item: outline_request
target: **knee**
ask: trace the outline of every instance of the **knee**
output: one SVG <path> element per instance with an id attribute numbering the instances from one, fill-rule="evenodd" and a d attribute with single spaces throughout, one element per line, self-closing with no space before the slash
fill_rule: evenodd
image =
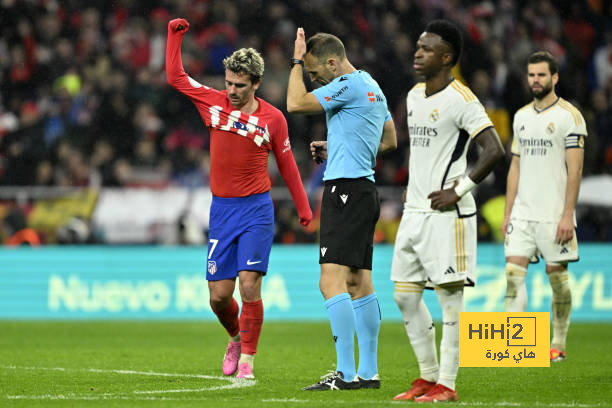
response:
<path id="1" fill-rule="evenodd" d="M 443 323 L 450 323 L 458 321 L 459 313 L 464 310 L 463 301 L 463 285 L 460 286 L 453 285 L 449 286 L 441 286 L 435 288 L 437 296 L 441 306 L 442 310 Z"/>
<path id="2" fill-rule="evenodd" d="M 561 269 L 547 272 L 548 277 L 553 293 L 559 294 L 564 293 L 570 294 L 569 279 L 569 274 L 567 269 Z"/>
<path id="3" fill-rule="evenodd" d="M 319 282 L 319 289 L 326 300 L 337 295 L 341 293 L 350 292 L 346 279 L 341 273 L 322 272 Z"/>
<path id="4" fill-rule="evenodd" d="M 506 276 L 507 285 L 506 294 L 507 297 L 516 297 L 519 288 L 524 282 L 527 270 L 523 267 L 516 264 L 511 263 L 507 263 L 505 272 Z"/>
<path id="5" fill-rule="evenodd" d="M 418 285 L 413 284 L 409 287 L 403 286 L 406 284 L 399 285 L 397 283 L 394 292 L 394 300 L 398 307 L 403 311 L 417 310 L 420 304 L 423 290 L 424 288 Z"/>
<path id="6" fill-rule="evenodd" d="M 229 296 L 221 293 L 215 292 L 211 292 L 209 302 L 212 309 L 217 311 L 224 310 L 230 303 L 232 298 L 231 293 Z"/>
<path id="7" fill-rule="evenodd" d="M 261 296 L 260 291 L 260 286 L 255 282 L 247 281 L 240 283 L 240 291 L 243 301 L 252 302 L 259 300 Z"/>

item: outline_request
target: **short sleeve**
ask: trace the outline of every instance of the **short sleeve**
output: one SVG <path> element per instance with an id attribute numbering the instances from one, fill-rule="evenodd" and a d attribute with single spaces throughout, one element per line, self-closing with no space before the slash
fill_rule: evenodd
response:
<path id="1" fill-rule="evenodd" d="M 565 136 L 565 148 L 584 148 L 585 139 L 587 135 L 587 131 L 586 126 L 584 119 L 582 115 L 578 110 L 574 110 L 570 116 L 569 120 L 569 124 L 567 132 Z"/>
<path id="2" fill-rule="evenodd" d="M 312 92 L 315 96 L 325 111 L 336 110 L 350 102 L 353 93 L 351 81 L 345 76 L 342 76 L 326 85 L 316 89 Z"/>
<path id="3" fill-rule="evenodd" d="M 464 130 L 473 138 L 486 129 L 493 126 L 493 125 L 484 108 L 480 102 L 476 99 L 458 106 L 460 110 L 458 116 L 458 122 L 459 128 Z"/>

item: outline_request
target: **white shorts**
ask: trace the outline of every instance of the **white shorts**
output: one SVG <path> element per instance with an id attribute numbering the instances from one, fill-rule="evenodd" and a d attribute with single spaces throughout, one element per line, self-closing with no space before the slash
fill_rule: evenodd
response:
<path id="1" fill-rule="evenodd" d="M 428 287 L 452 282 L 463 281 L 466 285 L 473 286 L 476 266 L 476 216 L 459 218 L 453 213 L 436 213 L 408 212 L 404 211 L 399 227 L 395 243 L 391 272 L 391 280 L 398 282 L 427 282 Z"/>
<path id="2" fill-rule="evenodd" d="M 571 262 L 578 260 L 578 245 L 575 232 L 571 240 L 567 243 L 563 245 L 555 243 L 558 223 L 532 221 L 511 219 L 509 223 L 505 238 L 505 257 L 516 256 L 525 257 L 534 260 L 541 254 L 547 263 L 551 264 Z"/>

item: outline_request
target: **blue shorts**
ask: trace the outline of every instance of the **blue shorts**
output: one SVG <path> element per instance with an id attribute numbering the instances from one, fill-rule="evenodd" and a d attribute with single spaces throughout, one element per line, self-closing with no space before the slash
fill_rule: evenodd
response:
<path id="1" fill-rule="evenodd" d="M 245 197 L 231 198 L 225 198 L 213 196 L 210 212 L 210 221 L 206 280 L 214 281 L 234 278 L 238 276 L 238 272 L 243 270 L 256 271 L 265 275 L 267 271 L 274 232 L 274 212 L 273 203 L 268 192 Z"/>

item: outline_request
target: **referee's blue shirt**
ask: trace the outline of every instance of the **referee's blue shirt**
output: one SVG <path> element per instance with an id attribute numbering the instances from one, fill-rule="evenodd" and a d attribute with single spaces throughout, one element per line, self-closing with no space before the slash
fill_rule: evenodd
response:
<path id="1" fill-rule="evenodd" d="M 327 138 L 327 148 L 328 158 L 323 180 L 331 180 L 341 178 L 355 178 L 366 177 L 374 182 L 374 168 L 376 164 L 376 157 L 383 130 L 384 123 L 392 118 L 388 110 L 386 98 L 378 84 L 366 71 L 356 70 L 350 74 L 339 76 L 328 84 L 314 90 L 313 93 L 325 111 L 328 131 Z"/>

